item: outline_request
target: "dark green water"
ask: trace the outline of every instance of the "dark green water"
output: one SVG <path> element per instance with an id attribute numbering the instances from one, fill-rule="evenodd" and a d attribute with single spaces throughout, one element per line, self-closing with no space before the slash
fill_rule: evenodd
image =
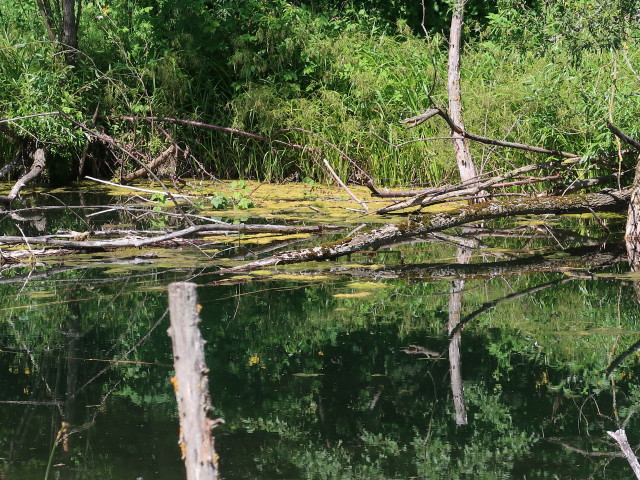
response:
<path id="1" fill-rule="evenodd" d="M 640 442 L 636 412 L 640 395 L 640 361 L 634 345 L 640 338 L 638 301 L 621 246 L 614 244 L 587 246 L 578 241 L 553 250 L 553 239 L 540 240 L 528 256 L 498 255 L 488 247 L 521 248 L 525 240 L 500 239 L 473 254 L 469 264 L 461 264 L 457 247 L 437 242 L 406 245 L 378 253 L 355 255 L 338 263 L 285 270 L 299 276 L 234 284 L 216 284 L 215 268 L 190 250 L 159 252 L 156 258 L 103 254 L 74 260 L 49 260 L 44 266 L 5 268 L 0 279 L 0 479 L 45 479 L 50 457 L 49 479 L 172 479 L 185 478 L 177 443 L 178 423 L 172 387 L 171 344 L 167 335 L 166 284 L 177 280 L 199 283 L 198 291 L 215 414 L 226 422 L 214 431 L 224 479 L 532 479 L 633 478 L 630 468 L 606 433 L 624 423 L 632 446 Z M 467 425 L 457 425 L 451 378 L 448 321 L 457 302 L 462 328 L 459 348 Z M 66 441 L 54 441 L 63 421 L 70 423 Z"/>

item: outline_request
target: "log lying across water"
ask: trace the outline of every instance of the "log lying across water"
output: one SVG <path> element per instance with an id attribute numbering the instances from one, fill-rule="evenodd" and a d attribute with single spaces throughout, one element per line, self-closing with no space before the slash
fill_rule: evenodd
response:
<path id="1" fill-rule="evenodd" d="M 286 252 L 227 269 L 223 269 L 218 273 L 229 273 L 246 271 L 283 264 L 288 264 L 309 261 L 319 261 L 333 259 L 367 249 L 375 249 L 390 243 L 425 234 L 463 225 L 468 223 L 521 215 L 592 213 L 596 211 L 617 211 L 626 209 L 632 192 L 630 188 L 619 190 L 609 190 L 596 193 L 554 197 L 532 198 L 515 198 L 499 201 L 492 201 L 479 204 L 462 206 L 452 211 L 433 214 L 425 214 L 413 216 L 406 222 L 391 224 L 328 244 Z"/>

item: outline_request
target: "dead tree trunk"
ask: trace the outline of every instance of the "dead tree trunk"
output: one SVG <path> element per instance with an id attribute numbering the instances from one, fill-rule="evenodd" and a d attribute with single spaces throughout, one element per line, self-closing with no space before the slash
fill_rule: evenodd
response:
<path id="1" fill-rule="evenodd" d="M 637 479 L 640 480 L 640 463 L 637 458 L 627 439 L 626 433 L 624 429 L 620 429 L 614 432 L 612 431 L 607 431 L 608 435 L 610 435 L 618 444 L 621 450 L 624 454 L 628 461 Z"/>
<path id="2" fill-rule="evenodd" d="M 467 0 L 455 0 L 453 6 L 449 44 L 448 73 L 448 83 L 449 115 L 456 126 L 463 131 L 465 130 L 462 113 L 462 101 L 460 79 L 460 56 L 462 37 L 462 30 L 464 22 L 464 7 Z M 451 135 L 453 139 L 453 144 L 461 180 L 464 181 L 477 177 L 478 173 L 472 158 L 467 141 L 464 136 L 452 128 Z"/>
<path id="3" fill-rule="evenodd" d="M 187 480 L 215 480 L 219 479 L 218 457 L 215 451 L 212 431 L 216 422 L 208 417 L 212 409 L 209 395 L 208 378 L 208 370 L 205 363 L 204 348 L 205 343 L 200 334 L 196 287 L 194 283 L 171 283 L 168 288 L 171 327 L 168 332 L 172 340 L 174 359 L 175 376 L 172 380 L 177 398 L 180 422 L 180 445 L 187 472 Z"/>
<path id="4" fill-rule="evenodd" d="M 631 199 L 630 197 L 625 235 L 625 240 L 630 244 L 640 248 L 640 156 L 636 168 L 634 182 L 632 188 Z M 632 256 L 630 251 L 630 257 L 638 258 L 638 251 Z"/>

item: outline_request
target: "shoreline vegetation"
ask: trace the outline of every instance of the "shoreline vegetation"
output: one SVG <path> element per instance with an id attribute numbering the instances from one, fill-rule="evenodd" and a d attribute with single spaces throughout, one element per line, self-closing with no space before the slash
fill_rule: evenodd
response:
<path id="1" fill-rule="evenodd" d="M 492 6 L 469 0 L 422 2 L 422 8 L 375 2 L 305 4 L 278 0 L 213 3 L 195 0 L 145 6 L 128 2 L 94 3 L 83 1 L 38 0 L 34 5 L 8 0 L 0 12 L 4 36 L 0 42 L 0 69 L 9 81 L 0 88 L 0 154 L 6 159 L 0 177 L 15 181 L 8 194 L 0 196 L 8 214 L 22 203 L 20 191 L 36 180 L 62 185 L 83 178 L 122 186 L 145 177 L 154 185 L 141 195 L 174 209 L 174 228 L 132 238 L 93 239 L 103 234 L 90 227 L 62 238 L 55 232 L 36 236 L 4 235 L 3 244 L 49 245 L 82 250 L 161 244 L 205 231 L 249 231 L 256 226 L 236 226 L 201 215 L 203 198 L 193 201 L 182 191 L 188 179 L 239 178 L 229 194 L 217 192 L 203 200 L 211 208 L 251 209 L 255 204 L 245 182 L 334 182 L 353 200 L 355 212 L 367 213 L 371 200 L 354 195 L 350 185 L 367 185 L 372 197 L 392 200 L 372 213 L 383 215 L 398 212 L 417 214 L 389 238 L 383 232 L 399 229 L 397 222 L 348 236 L 341 242 L 365 248 L 475 222 L 526 214 L 592 213 L 629 208 L 626 240 L 638 241 L 638 181 L 632 184 L 640 143 L 636 114 L 640 109 L 637 33 L 638 1 L 598 7 L 589 3 L 501 1 Z M 321 259 L 354 253 L 350 247 L 338 254 L 334 243 L 317 245 Z M 449 211 L 421 214 L 423 207 L 458 202 Z M 322 223 L 309 228 L 329 230 L 336 226 Z M 389 190 L 399 185 L 412 186 L 405 190 Z"/>

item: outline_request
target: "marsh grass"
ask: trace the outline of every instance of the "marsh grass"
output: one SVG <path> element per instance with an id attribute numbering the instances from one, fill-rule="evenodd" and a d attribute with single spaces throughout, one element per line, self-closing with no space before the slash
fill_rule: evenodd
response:
<path id="1" fill-rule="evenodd" d="M 434 102 L 446 108 L 447 41 L 443 35 L 412 30 L 402 20 L 393 25 L 360 8 L 346 7 L 338 12 L 320 11 L 282 0 L 270 0 L 233 9 L 203 10 L 196 16 L 176 17 L 164 3 L 153 9 L 114 0 L 107 20 L 93 3 L 84 12 L 81 62 L 74 77 L 53 61 L 51 46 L 44 43 L 17 43 L 37 39 L 37 11 L 10 0 L 4 38 L 0 38 L 0 71 L 7 80 L 0 88 L 0 105 L 3 117 L 63 106 L 79 120 L 90 118 L 97 107 L 103 115 L 164 115 L 237 128 L 310 147 L 307 153 L 226 134 L 165 125 L 164 129 L 216 177 L 279 181 L 289 177 L 327 179 L 312 150 L 327 158 L 342 178 L 358 182 L 358 166 L 384 185 L 433 185 L 458 178 L 447 125 L 435 118 L 415 129 L 405 130 L 397 121 L 430 108 Z M 603 164 L 601 155 L 615 153 L 618 146 L 604 125 L 608 118 L 633 137 L 640 133 L 637 122 L 640 49 L 635 42 L 621 40 L 599 24 L 598 37 L 564 35 L 551 42 L 547 39 L 562 26 L 550 10 L 537 17 L 501 6 L 483 22 L 470 24 L 462 57 L 462 84 L 465 124 L 468 131 L 495 138 L 570 151 L 584 156 L 581 175 L 598 175 L 618 168 L 617 163 Z M 77 154 L 84 144 L 83 134 L 46 117 L 20 126 L 41 141 L 50 143 L 69 157 Z M 540 161 L 539 157 L 511 150 L 472 144 L 472 152 L 483 173 Z M 154 154 L 168 141 L 161 129 L 109 121 L 100 126 Z M 178 173 L 195 173 L 200 165 L 186 161 Z M 0 152 L 10 154 L 13 149 L 2 143 Z M 25 16 L 24 8 L 32 9 L 33 17 Z M 633 38 L 631 30 L 619 38 Z M 194 9 L 203 2 L 188 2 Z"/>
<path id="2" fill-rule="evenodd" d="M 392 34 L 364 26 L 338 33 L 319 28 L 317 19 L 306 42 L 296 51 L 301 70 L 290 71 L 284 84 L 274 79 L 287 76 L 283 70 L 247 82 L 229 102 L 234 125 L 268 135 L 279 129 L 297 127 L 312 131 L 338 147 L 382 184 L 435 184 L 455 175 L 456 168 L 447 127 L 436 118 L 414 130 L 404 130 L 397 120 L 431 107 L 430 99 L 446 107 L 446 44 L 440 34 L 421 39 L 400 23 Z M 559 46 L 552 51 L 523 50 L 485 40 L 468 43 L 463 54 L 463 98 L 466 127 L 469 131 L 491 137 L 575 152 L 589 158 L 616 150 L 615 143 L 604 122 L 610 116 L 630 132 L 637 132 L 630 112 L 638 112 L 637 77 L 622 59 L 621 51 L 584 51 L 579 63 Z M 474 145 L 472 149 L 477 162 L 485 172 L 536 162 L 538 158 L 521 152 Z M 318 177 L 321 173 L 311 159 L 300 157 L 283 168 L 279 153 L 266 152 L 262 159 L 269 176 L 298 167 L 301 175 Z M 321 149 L 344 178 L 353 174 L 353 166 L 316 139 L 300 134 L 290 136 L 290 140 Z M 584 175 L 603 174 L 601 166 L 586 161 Z M 259 165 L 251 158 L 246 174 L 260 176 Z M 630 45 L 623 53 L 630 59 L 638 58 Z M 295 65 L 296 61 L 278 60 L 277 65 Z M 241 62 L 247 55 L 237 55 L 234 61 Z"/>

